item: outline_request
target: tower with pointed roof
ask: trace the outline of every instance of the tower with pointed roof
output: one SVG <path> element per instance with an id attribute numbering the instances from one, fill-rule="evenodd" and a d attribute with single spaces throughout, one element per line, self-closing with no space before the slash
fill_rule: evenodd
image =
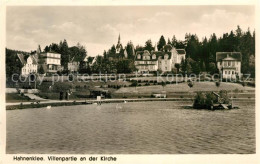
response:
<path id="1" fill-rule="evenodd" d="M 116 54 L 119 54 L 121 50 L 123 47 L 120 41 L 120 35 L 119 33 L 118 42 L 116 46 Z"/>

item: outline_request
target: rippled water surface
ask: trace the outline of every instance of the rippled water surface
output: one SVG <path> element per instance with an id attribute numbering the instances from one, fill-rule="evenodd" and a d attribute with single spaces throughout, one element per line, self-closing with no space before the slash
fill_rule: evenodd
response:
<path id="1" fill-rule="evenodd" d="M 235 103 L 241 108 L 237 110 L 221 111 L 215 111 L 184 109 L 183 106 L 188 105 L 192 105 L 188 102 L 132 102 L 134 103 L 114 104 L 102 104 L 101 106 L 91 105 L 74 106 L 54 107 L 50 109 L 40 108 L 21 110 L 7 111 L 7 145 L 6 149 L 7 153 L 47 153 L 51 154 L 60 153 L 64 154 L 68 153 L 73 154 L 107 153 L 114 154 L 167 154 L 190 153 L 255 153 L 255 107 L 253 102 L 247 103 Z"/>

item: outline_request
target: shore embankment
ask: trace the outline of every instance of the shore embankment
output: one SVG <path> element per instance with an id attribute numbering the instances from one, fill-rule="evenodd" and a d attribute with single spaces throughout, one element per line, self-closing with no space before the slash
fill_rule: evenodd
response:
<path id="1" fill-rule="evenodd" d="M 6 103 L 6 110 L 24 109 L 31 108 L 40 108 L 50 106 L 68 106 L 81 105 L 85 105 L 97 103 L 101 102 L 101 104 L 106 103 L 120 103 L 135 102 L 139 102 L 158 101 L 171 101 L 182 102 L 180 101 L 190 102 L 192 105 L 193 99 L 194 98 L 139 98 L 137 99 L 104 99 L 100 101 L 94 100 L 93 99 L 89 100 L 60 100 L 62 101 L 56 100 L 40 101 L 36 102 L 32 102 L 10 103 Z M 255 102 L 255 98 L 235 98 L 231 99 L 235 102 L 237 101 L 242 102 Z"/>

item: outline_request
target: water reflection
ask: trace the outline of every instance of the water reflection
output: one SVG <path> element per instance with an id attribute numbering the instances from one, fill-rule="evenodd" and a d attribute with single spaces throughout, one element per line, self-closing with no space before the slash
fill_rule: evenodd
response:
<path id="1" fill-rule="evenodd" d="M 57 153 L 61 154 L 86 153 L 96 153 L 138 154 L 142 153 L 149 154 L 201 153 L 255 153 L 255 134 L 254 130 L 255 126 L 254 117 L 255 107 L 253 103 L 245 103 L 237 104 L 242 108 L 238 110 L 222 111 L 214 111 L 185 109 L 181 106 L 190 104 L 186 102 L 140 102 L 136 103 L 128 102 L 119 104 L 113 103 L 109 104 L 95 105 L 69 106 L 33 109 L 7 111 L 7 153 L 48 153 L 52 154 Z"/>

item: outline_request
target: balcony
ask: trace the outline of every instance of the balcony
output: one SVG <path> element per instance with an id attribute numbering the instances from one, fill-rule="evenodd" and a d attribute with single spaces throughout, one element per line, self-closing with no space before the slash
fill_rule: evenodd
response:
<path id="1" fill-rule="evenodd" d="M 222 66 L 223 69 L 236 69 L 238 67 L 234 66 Z"/>

